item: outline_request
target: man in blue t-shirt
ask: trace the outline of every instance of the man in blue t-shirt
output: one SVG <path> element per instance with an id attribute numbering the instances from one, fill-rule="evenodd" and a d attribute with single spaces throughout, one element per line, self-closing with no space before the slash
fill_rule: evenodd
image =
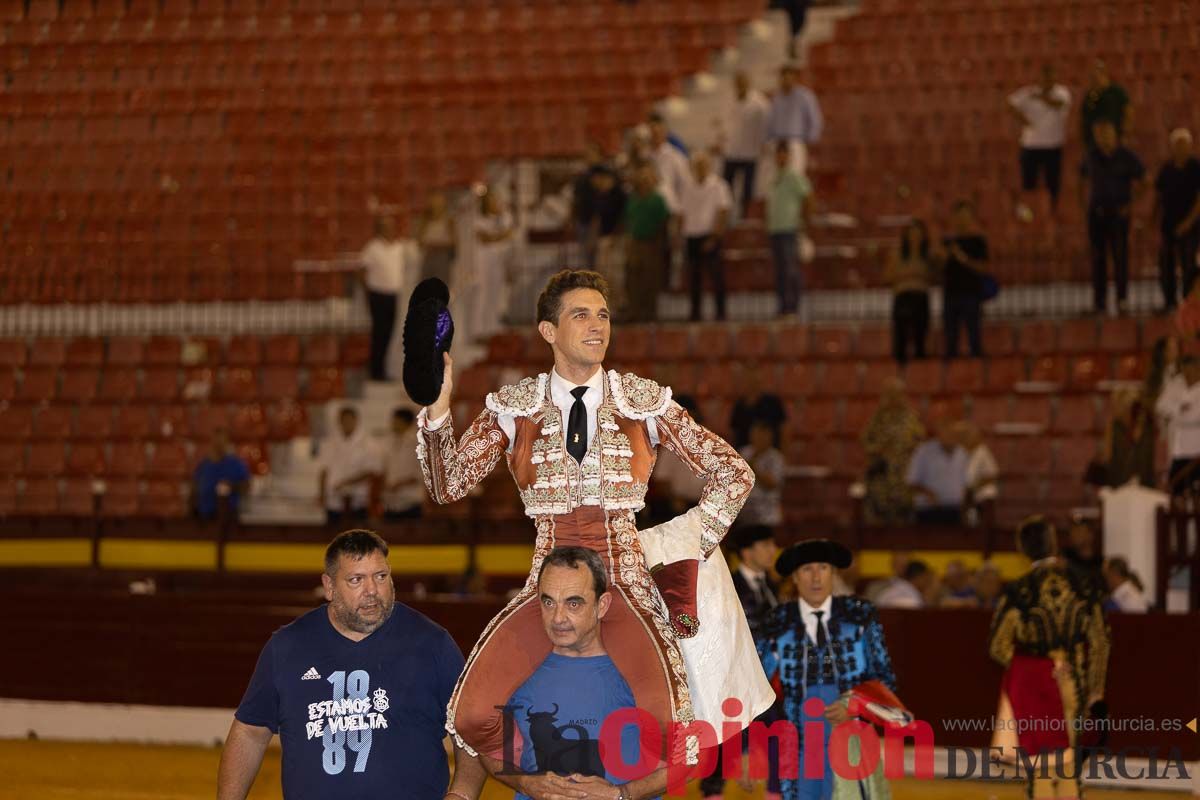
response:
<path id="1" fill-rule="evenodd" d="M 443 628 L 395 600 L 386 542 L 373 532 L 353 529 L 337 536 L 327 549 L 323 582 L 328 603 L 276 631 L 264 648 L 226 740 L 219 771 L 217 800 L 246 800 L 273 733 L 279 733 L 282 749 L 282 785 L 284 800 L 362 800 L 402 796 L 408 800 L 440 800 L 449 793 L 466 800 L 477 798 L 485 777 L 480 763 L 457 749 L 454 783 L 451 787 L 444 743 L 445 708 L 464 663 L 460 649 Z"/>
<path id="2" fill-rule="evenodd" d="M 506 709 L 506 730 L 516 729 L 515 742 L 505 745 L 505 764 L 484 756 L 484 763 L 495 778 L 517 790 L 515 800 L 530 800 L 530 796 L 582 796 L 626 800 L 656 797 L 666 786 L 666 769 L 662 766 L 646 777 L 621 785 L 610 770 L 618 753 L 601 756 L 600 735 L 605 718 L 618 710 L 636 707 L 633 693 L 604 648 L 599 624 L 612 603 L 603 562 L 595 551 L 581 547 L 555 547 L 542 562 L 538 578 L 542 620 L 553 649 L 533 675 L 512 694 Z M 640 762 L 640 731 L 632 723 L 621 728 L 621 760 L 630 767 Z"/>
<path id="3" fill-rule="evenodd" d="M 196 467 L 193 478 L 193 496 L 192 505 L 196 516 L 202 519 L 213 519 L 218 515 L 221 497 L 226 498 L 230 515 L 236 517 L 240 497 L 247 491 L 250 474 L 248 467 L 240 457 L 230 451 L 227 432 L 219 428 L 213 436 L 209 452 Z"/>

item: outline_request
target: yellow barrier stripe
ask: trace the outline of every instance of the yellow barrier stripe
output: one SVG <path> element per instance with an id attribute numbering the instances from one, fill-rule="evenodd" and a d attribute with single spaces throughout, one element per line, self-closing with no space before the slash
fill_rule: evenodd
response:
<path id="1" fill-rule="evenodd" d="M 215 542 L 169 540 L 105 538 L 100 542 L 100 562 L 102 567 L 125 569 L 160 569 L 215 570 L 217 563 L 217 546 Z"/>
<path id="2" fill-rule="evenodd" d="M 88 566 L 91 562 L 91 543 L 89 539 L 75 538 L 62 539 L 0 539 L 0 566 L 11 567 L 27 566 L 46 567 L 69 567 Z"/>

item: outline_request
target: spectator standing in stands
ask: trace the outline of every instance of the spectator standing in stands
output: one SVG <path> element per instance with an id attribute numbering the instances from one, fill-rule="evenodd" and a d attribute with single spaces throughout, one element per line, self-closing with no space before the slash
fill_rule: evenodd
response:
<path id="1" fill-rule="evenodd" d="M 1088 236 L 1091 250 L 1094 308 L 1099 315 L 1107 312 L 1107 261 L 1111 257 L 1117 296 L 1117 309 L 1120 314 L 1128 313 L 1127 295 L 1128 290 L 1129 233 L 1132 208 L 1145 173 L 1144 167 L 1136 155 L 1120 144 L 1116 127 L 1109 120 L 1099 120 L 1094 127 L 1095 146 L 1086 155 L 1081 168 L 1080 194 L 1087 193 Z"/>
<path id="2" fill-rule="evenodd" d="M 1066 126 L 1070 111 L 1071 95 L 1067 86 L 1056 83 L 1053 66 L 1044 64 L 1039 84 L 1021 87 L 1008 98 L 1009 109 L 1022 125 L 1020 141 L 1020 165 L 1023 191 L 1032 192 L 1037 189 L 1038 180 L 1041 176 L 1051 200 L 1051 206 L 1056 207 L 1060 186 L 1062 154 L 1066 136 Z M 1024 214 L 1030 213 L 1025 205 Z"/>
<path id="3" fill-rule="evenodd" d="M 1113 610 L 1125 613 L 1148 613 L 1150 605 L 1144 593 L 1144 588 L 1139 577 L 1132 572 L 1126 559 L 1119 557 L 1111 557 L 1105 562 L 1103 574 L 1110 596 L 1105 605 L 1106 610 Z"/>
<path id="4" fill-rule="evenodd" d="M 999 467 L 993 454 L 985 442 L 978 427 L 965 421 L 961 427 L 962 446 L 968 454 L 967 473 L 967 500 L 972 517 L 972 524 L 981 524 L 990 527 L 993 521 L 998 490 Z"/>
<path id="5" fill-rule="evenodd" d="M 936 437 L 923 443 L 914 453 L 908 469 L 907 481 L 915 499 L 916 519 L 919 524 L 960 525 L 962 521 L 962 506 L 966 496 L 968 455 L 959 444 L 955 427 L 949 420 L 941 420 L 935 425 Z"/>
<path id="6" fill-rule="evenodd" d="M 1160 270 L 1160 282 L 1166 310 L 1170 312 L 1177 304 L 1177 268 L 1182 278 L 1182 293 L 1185 297 L 1191 292 L 1197 273 L 1196 257 L 1200 242 L 1200 162 L 1192 154 L 1193 139 L 1190 131 L 1180 128 L 1170 134 L 1171 158 L 1160 168 L 1155 183 L 1155 198 L 1154 215 L 1160 226 L 1161 238 L 1159 266 Z"/>
<path id="7" fill-rule="evenodd" d="M 767 139 L 772 142 L 785 141 L 789 143 L 791 154 L 790 165 L 801 174 L 807 174 L 808 147 L 820 140 L 824 124 L 822 112 L 816 96 L 811 89 L 799 84 L 799 68 L 790 63 L 781 68 L 779 93 L 773 99 L 767 125 Z"/>
<path id="8" fill-rule="evenodd" d="M 589 143 L 584 156 L 584 169 L 575 179 L 573 188 L 571 218 L 574 222 L 576 240 L 580 248 L 581 260 L 584 265 L 592 265 L 595 260 L 596 237 L 592 222 L 595 217 L 594 194 L 592 179 L 594 172 L 605 168 L 603 155 L 599 146 L 595 143 Z"/>
<path id="9" fill-rule="evenodd" d="M 1200 360 L 1188 359 L 1183 364 L 1182 373 L 1174 376 L 1166 382 L 1156 404 L 1156 411 L 1166 426 L 1170 464 L 1168 480 L 1168 488 L 1173 497 L 1180 497 L 1190 493 L 1200 486 L 1200 393 Z"/>
<path id="10" fill-rule="evenodd" d="M 986 609 L 994 609 L 1004 590 L 1004 582 L 998 568 L 991 561 L 985 561 L 975 573 L 973 581 L 979 607 Z"/>
<path id="11" fill-rule="evenodd" d="M 775 267 L 779 317 L 795 314 L 799 311 L 803 281 L 800 267 L 799 238 L 804 230 L 810 226 L 812 186 L 808 179 L 789 167 L 789 145 L 782 141 L 775 144 L 775 160 L 777 171 L 767 195 L 766 214 L 770 247 Z"/>
<path id="12" fill-rule="evenodd" d="M 663 117 L 656 112 L 649 115 L 648 124 L 650 138 L 648 155 L 654 162 L 660 182 L 659 189 L 672 213 L 678 213 L 685 187 L 692 181 L 692 173 L 686 154 L 670 140 L 668 128 Z"/>
<path id="13" fill-rule="evenodd" d="M 372 489 L 383 470 L 381 455 L 365 429 L 360 425 L 358 412 L 352 407 L 344 406 L 338 414 L 338 430 L 320 442 L 318 458 L 320 466 L 318 501 L 326 511 L 327 523 L 333 524 L 346 520 L 365 520 L 368 515 Z"/>
<path id="14" fill-rule="evenodd" d="M 672 453 L 661 451 L 650 478 L 653 491 L 649 500 L 650 517 L 654 525 L 665 522 L 684 513 L 699 502 L 705 483 L 704 479 L 695 475 L 688 466 Z M 675 401 L 686 410 L 697 424 L 704 425 L 703 417 L 692 395 L 681 394 L 674 397 Z"/>
<path id="15" fill-rule="evenodd" d="M 516 227 L 512 214 L 501 203 L 495 190 L 490 188 L 480 197 L 479 213 L 474 227 L 477 244 L 477 262 L 475 278 L 475 300 L 473 325 L 469 327 L 476 338 L 486 337 L 498 328 L 508 307 L 508 296 L 512 278 L 512 263 L 516 239 Z"/>
<path id="16" fill-rule="evenodd" d="M 1093 64 L 1090 80 L 1090 85 L 1081 105 L 1081 136 L 1086 148 L 1091 149 L 1097 145 L 1095 137 L 1095 124 L 1102 121 L 1112 123 L 1119 137 L 1131 129 L 1133 107 L 1127 92 L 1123 87 L 1113 81 L 1103 60 L 1097 59 Z"/>
<path id="17" fill-rule="evenodd" d="M 430 195 L 427 207 L 420 222 L 419 241 L 423 255 L 421 275 L 421 279 L 437 278 L 452 287 L 452 270 L 456 253 L 456 234 L 454 220 L 449 211 L 446 195 L 439 190 Z"/>
<path id="18" fill-rule="evenodd" d="M 283 798 L 390 796 L 401 786 L 408 800 L 440 800 L 444 797 L 477 798 L 487 777 L 480 762 L 455 746 L 455 772 L 451 783 L 443 727 L 445 709 L 464 663 L 461 651 L 446 630 L 404 604 L 396 602 L 386 542 L 370 531 L 353 530 L 340 533 L 327 547 L 322 582 L 327 602 L 276 631 L 263 649 L 225 741 L 219 768 L 216 800 L 246 800 L 273 736 L 278 732 L 282 751 L 281 777 Z M 347 700 L 365 702 L 369 710 L 356 717 Z M 366 728 L 351 726 L 361 720 Z"/>
<path id="19" fill-rule="evenodd" d="M 699 153 L 693 158 L 693 179 L 685 184 L 680 199 L 681 231 L 686 243 L 686 253 L 689 273 L 691 303 L 690 320 L 698 322 L 701 318 L 703 284 L 706 276 L 712 284 L 716 307 L 716 320 L 726 319 L 726 294 L 724 270 L 721 250 L 722 238 L 728 225 L 732 201 L 728 185 L 722 178 L 711 171 L 711 163 L 707 154 Z"/>
<path id="20" fill-rule="evenodd" d="M 598 271 L 606 277 L 614 288 L 614 294 L 619 297 L 624 295 L 623 276 L 618 268 L 618 256 L 619 252 L 617 235 L 621 232 L 627 201 L 627 196 L 616 172 L 606 166 L 592 171 L 590 181 L 592 192 L 592 217 L 588 220 L 590 249 L 593 260 L 583 266 Z"/>
<path id="21" fill-rule="evenodd" d="M 769 8 L 781 9 L 788 15 L 791 37 L 789 41 L 789 55 L 795 59 L 798 51 L 800 36 L 805 25 L 807 12 L 812 0 L 771 0 Z"/>
<path id="22" fill-rule="evenodd" d="M 383 503 L 384 507 L 384 518 L 390 521 L 419 518 L 422 513 L 422 506 L 425 495 L 422 473 L 417 455 L 417 443 L 415 417 L 411 409 L 397 408 L 392 413 L 392 437 L 385 457 Z"/>
<path id="23" fill-rule="evenodd" d="M 727 137 L 724 149 L 724 177 L 737 199 L 737 205 L 740 216 L 745 217 L 754 198 L 755 183 L 758 161 L 763 152 L 766 139 L 766 124 L 771 105 L 762 93 L 751 88 L 749 75 L 741 69 L 734 76 L 735 98 L 728 115 L 725 128 Z"/>
<path id="24" fill-rule="evenodd" d="M 245 462 L 230 449 L 227 432 L 223 429 L 218 429 L 213 434 L 208 453 L 198 464 L 193 474 L 192 507 L 196 517 L 207 520 L 219 518 L 223 502 L 226 506 L 229 519 L 236 519 L 241 498 L 249 488 L 250 472 Z"/>
<path id="25" fill-rule="evenodd" d="M 741 449 L 750 443 L 750 431 L 754 424 L 764 421 L 772 430 L 774 447 L 781 448 L 783 440 L 783 429 L 787 421 L 787 416 L 782 400 L 777 394 L 763 390 L 762 377 L 765 367 L 759 362 L 750 362 L 739 366 L 735 385 L 742 387 L 743 393 L 738 398 L 731 412 L 730 427 L 733 433 L 732 443 L 736 448 Z"/>
<path id="26" fill-rule="evenodd" d="M 886 384 L 879 404 L 862 435 L 862 443 L 866 454 L 867 472 L 865 477 L 864 516 L 867 524 L 896 525 L 906 523 L 912 510 L 912 495 L 906 477 L 912 455 L 926 434 L 918 414 L 906 397 L 904 383 L 898 379 L 891 379 Z"/>
<path id="27" fill-rule="evenodd" d="M 925 562 L 915 558 L 906 565 L 901 576 L 888 585 L 879 595 L 875 602 L 879 608 L 902 609 L 917 609 L 927 607 L 930 596 L 936 588 L 936 576 Z"/>
<path id="28" fill-rule="evenodd" d="M 985 288 L 986 263 L 989 259 L 988 242 L 980 227 L 971 204 L 965 200 L 955 203 L 953 214 L 953 234 L 946 238 L 934 257 L 944 269 L 943 296 L 943 323 L 945 334 L 945 358 L 957 358 L 960 329 L 965 329 L 971 357 L 982 358 L 982 345 L 981 322 Z"/>
<path id="29" fill-rule="evenodd" d="M 893 291 L 892 312 L 892 342 L 894 358 L 901 365 L 908 363 L 910 347 L 914 359 L 925 359 L 930 315 L 929 292 L 931 277 L 930 246 L 928 228 L 921 219 L 912 219 L 904 229 L 899 249 L 891 251 L 884 276 Z"/>
<path id="30" fill-rule="evenodd" d="M 1106 429 L 1105 443 L 1106 485 L 1119 488 L 1135 478 L 1143 486 L 1152 488 L 1156 485 L 1154 460 L 1157 435 L 1153 415 L 1140 389 L 1125 387 L 1114 391 L 1111 404 L 1111 418 Z"/>
<path id="31" fill-rule="evenodd" d="M 658 190 L 659 180 L 654 164 L 647 162 L 637 166 L 634 171 L 634 187 L 625 206 L 624 229 L 628 238 L 624 280 L 629 320 L 635 322 L 652 322 L 656 320 L 658 296 L 665 281 L 667 264 L 664 259 L 669 233 L 670 211 L 664 198 Z"/>
<path id="32" fill-rule="evenodd" d="M 381 216 L 376 221 L 375 234 L 362 251 L 360 260 L 364 266 L 363 280 L 365 286 L 371 322 L 369 358 L 369 378 L 375 381 L 387 381 L 387 354 L 394 330 L 401 290 L 405 280 L 405 267 L 404 244 L 397 238 L 394 220 L 388 216 Z"/>
<path id="33" fill-rule="evenodd" d="M 774 446 L 773 439 L 774 430 L 768 422 L 760 420 L 753 424 L 750 431 L 750 443 L 739 451 L 755 474 L 756 482 L 739 516 L 739 523 L 750 525 L 764 525 L 777 528 L 783 524 L 782 492 L 786 476 L 786 463 L 782 452 Z"/>

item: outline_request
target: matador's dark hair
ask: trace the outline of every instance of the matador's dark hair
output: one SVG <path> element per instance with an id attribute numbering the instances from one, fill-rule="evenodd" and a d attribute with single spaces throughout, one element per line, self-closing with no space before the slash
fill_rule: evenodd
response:
<path id="1" fill-rule="evenodd" d="M 608 282 L 600 273 L 588 270 L 574 270 L 567 269 L 558 272 L 550 278 L 537 300 L 537 323 L 545 321 L 557 325 L 562 309 L 562 298 L 568 292 L 577 289 L 592 289 L 598 292 L 608 300 L 609 292 Z"/>

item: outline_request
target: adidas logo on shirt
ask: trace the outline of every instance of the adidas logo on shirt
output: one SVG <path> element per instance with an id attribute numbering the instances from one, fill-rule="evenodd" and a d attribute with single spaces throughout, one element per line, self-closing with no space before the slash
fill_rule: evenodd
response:
<path id="1" fill-rule="evenodd" d="M 320 680 L 321 676 L 314 667 L 310 667 L 304 674 L 302 677 L 302 680 Z"/>

